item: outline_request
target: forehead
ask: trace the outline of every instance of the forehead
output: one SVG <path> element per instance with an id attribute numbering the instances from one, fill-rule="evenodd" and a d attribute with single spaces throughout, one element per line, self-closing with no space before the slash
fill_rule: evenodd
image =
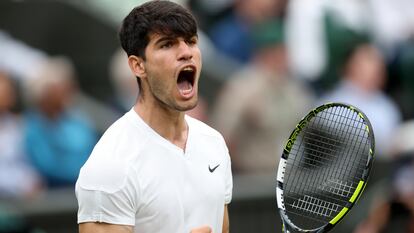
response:
<path id="1" fill-rule="evenodd" d="M 193 35 L 180 35 L 173 33 L 166 33 L 150 32 L 148 35 L 149 40 L 149 44 L 157 42 L 158 40 L 166 38 L 171 39 L 175 39 L 182 38 L 187 39 L 195 37 L 197 37 L 197 34 Z"/>
<path id="2" fill-rule="evenodd" d="M 153 42 L 151 43 L 153 43 L 157 41 L 162 38 L 167 37 L 171 37 L 165 34 L 157 33 L 149 33 L 148 37 L 149 39 L 149 43 Z"/>

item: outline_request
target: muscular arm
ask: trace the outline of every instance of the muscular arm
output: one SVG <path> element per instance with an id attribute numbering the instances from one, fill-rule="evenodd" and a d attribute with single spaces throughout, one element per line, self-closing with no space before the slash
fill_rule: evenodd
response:
<path id="1" fill-rule="evenodd" d="M 87 223 L 83 223 L 79 224 L 79 233 L 133 233 L 133 228 L 132 226 L 122 225 L 118 225 L 102 223 L 89 222 Z M 222 233 L 229 233 L 229 221 L 227 205 L 225 205 L 224 210 Z M 211 232 L 211 228 L 209 227 L 203 227 L 199 229 L 194 229 L 193 228 L 192 233 L 199 232 Z"/>
<path id="2" fill-rule="evenodd" d="M 87 222 L 89 223 L 83 223 L 79 224 L 79 233 L 133 233 L 133 228 L 132 226 L 122 225 L 118 225 L 103 223 Z"/>
<path id="3" fill-rule="evenodd" d="M 222 233 L 229 233 L 229 219 L 228 214 L 227 205 L 225 205 L 224 210 L 223 225 L 222 229 Z M 207 226 L 203 226 L 201 227 L 192 229 L 190 233 L 212 233 L 212 231 L 211 227 Z"/>
<path id="4" fill-rule="evenodd" d="M 222 233 L 229 233 L 229 221 L 228 210 L 227 205 L 225 205 L 224 210 L 223 224 Z"/>

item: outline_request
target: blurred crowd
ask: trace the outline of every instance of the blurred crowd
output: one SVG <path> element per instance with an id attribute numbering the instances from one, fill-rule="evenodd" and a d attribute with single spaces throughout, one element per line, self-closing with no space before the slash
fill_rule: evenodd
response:
<path id="1" fill-rule="evenodd" d="M 385 180 L 389 189 L 373 202 L 369 217 L 357 226 L 357 232 L 384 232 L 397 222 L 403 232 L 414 232 L 414 104 L 414 13 L 414 2 L 409 0 L 307 0 L 186 0 L 181 2 L 191 9 L 199 21 L 200 47 L 203 53 L 203 69 L 199 105 L 189 114 L 209 124 L 223 134 L 230 150 L 234 175 L 263 174 L 274 175 L 283 146 L 293 128 L 303 115 L 318 104 L 332 101 L 352 104 L 362 110 L 371 121 L 376 139 L 376 162 L 372 182 Z M 80 168 L 104 130 L 120 116 L 131 108 L 138 93 L 137 84 L 127 65 L 125 53 L 118 48 L 108 58 L 108 67 L 98 67 L 108 71 L 112 91 L 107 98 L 97 98 L 90 94 L 96 86 L 79 86 L 80 77 L 74 64 L 81 62 L 58 51 L 54 54 L 48 54 L 40 48 L 27 45 L 24 38 L 18 38 L 0 27 L 0 197 L 5 198 L 29 198 L 50 189 L 74 185 Z M 112 29 L 115 38 L 117 28 Z M 94 38 L 92 34 L 82 36 Z M 88 1 L 91 8 L 94 1 Z"/>

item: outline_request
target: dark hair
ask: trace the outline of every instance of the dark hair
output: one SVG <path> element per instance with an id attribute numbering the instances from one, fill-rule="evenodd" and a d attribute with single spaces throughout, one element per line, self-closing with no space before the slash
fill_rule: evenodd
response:
<path id="1" fill-rule="evenodd" d="M 145 3 L 135 8 L 127 15 L 123 21 L 119 34 L 121 45 L 128 55 L 135 55 L 145 59 L 145 49 L 149 42 L 149 37 L 151 33 L 156 33 L 176 37 L 190 38 L 197 35 L 197 24 L 193 15 L 186 9 L 178 4 L 169 1 L 161 0 L 156 0 Z"/>

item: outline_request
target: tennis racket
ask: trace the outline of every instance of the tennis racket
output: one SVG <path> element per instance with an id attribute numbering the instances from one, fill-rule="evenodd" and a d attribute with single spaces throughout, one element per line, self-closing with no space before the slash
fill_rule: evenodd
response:
<path id="1" fill-rule="evenodd" d="M 372 166 L 375 145 L 373 129 L 366 115 L 356 108 L 350 105 L 341 103 L 327 103 L 316 108 L 308 113 L 298 124 L 291 134 L 284 148 L 279 164 L 277 175 L 277 185 L 276 190 L 277 202 L 283 225 L 284 233 L 305 232 L 328 232 L 349 212 L 362 193 L 366 185 L 370 170 Z"/>

